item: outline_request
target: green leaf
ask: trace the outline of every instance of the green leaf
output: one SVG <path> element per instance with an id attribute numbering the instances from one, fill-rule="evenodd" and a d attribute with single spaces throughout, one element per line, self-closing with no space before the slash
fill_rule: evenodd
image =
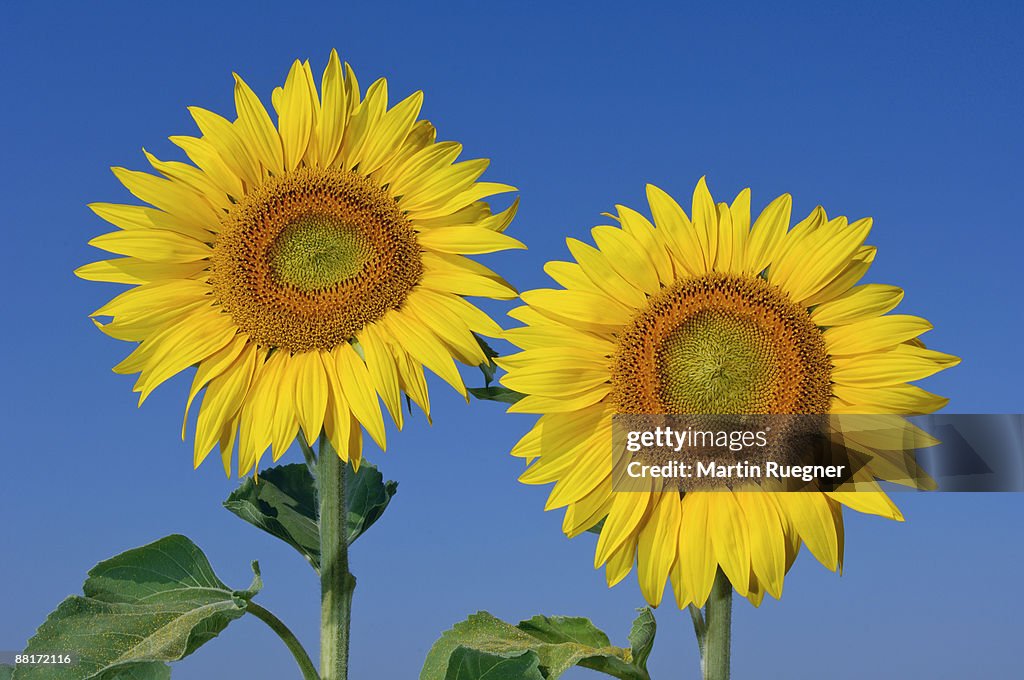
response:
<path id="1" fill-rule="evenodd" d="M 444 680 L 545 680 L 539 668 L 539 659 L 536 653 L 529 652 L 509 658 L 459 646 L 452 654 Z"/>
<path id="2" fill-rule="evenodd" d="M 353 472 L 351 464 L 347 470 L 345 496 L 348 515 L 348 541 L 350 545 L 373 525 L 382 515 L 397 491 L 398 483 L 394 481 L 384 481 L 382 475 L 374 465 L 363 462 L 357 472 Z"/>
<path id="3" fill-rule="evenodd" d="M 646 607 L 638 610 L 638 616 L 633 623 L 628 638 L 631 648 L 633 663 L 645 669 L 647 661 L 653 648 L 657 628 L 655 618 L 650 608 Z"/>
<path id="4" fill-rule="evenodd" d="M 319 568 L 320 548 L 317 518 L 318 506 L 314 480 L 305 464 L 290 464 L 269 469 L 260 474 L 259 479 L 247 478 L 223 503 L 224 507 L 244 520 L 284 541 L 300 552 L 315 569 Z"/>
<path id="5" fill-rule="evenodd" d="M 653 627 L 649 629 L 650 638 L 637 634 L 637 643 L 629 649 L 612 646 L 606 634 L 585 618 L 536 616 L 515 626 L 500 620 L 485 612 L 478 612 L 443 634 L 430 650 L 420 675 L 420 680 L 445 680 L 456 677 L 460 680 L 477 680 L 483 677 L 516 680 L 538 677 L 530 674 L 528 669 L 517 675 L 473 675 L 472 670 L 488 671 L 491 667 L 500 668 L 496 661 L 490 660 L 491 666 L 484 664 L 488 657 L 507 660 L 522 659 L 532 653 L 536 655 L 539 677 L 550 680 L 555 680 L 571 667 L 578 665 L 600 671 L 622 680 L 650 680 L 645 665 L 653 639 Z M 472 660 L 477 666 L 466 666 L 467 660 Z M 643 657 L 638 660 L 634 658 L 634 650 Z M 453 674 L 452 667 L 459 668 L 461 673 Z M 469 655 L 471 651 L 483 656 Z"/>
<path id="6" fill-rule="evenodd" d="M 262 473 L 257 481 L 251 478 L 242 483 L 224 502 L 224 506 L 239 517 L 289 544 L 301 553 L 314 568 L 319 571 L 320 551 L 317 495 L 315 481 L 307 465 L 297 463 L 271 468 Z M 371 464 L 364 462 L 357 473 L 349 466 L 347 471 L 345 492 L 348 522 L 348 542 L 352 543 L 380 518 L 397 490 L 398 482 L 384 480 L 378 469 Z"/>
<path id="7" fill-rule="evenodd" d="M 40 627 L 28 644 L 25 654 L 68 653 L 76 656 L 75 664 L 20 666 L 14 671 L 13 680 L 165 680 L 171 673 L 163 663 L 180 660 L 217 635 L 232 621 L 245 613 L 248 600 L 260 589 L 258 566 L 254 564 L 255 579 L 251 587 L 244 591 L 232 590 L 217 577 L 204 554 L 192 541 L 182 535 L 171 535 L 148 545 L 128 551 L 96 565 L 83 586 L 84 596 L 72 596 L 64 600 Z"/>
<path id="8" fill-rule="evenodd" d="M 113 669 L 107 673 L 102 675 L 99 680 L 169 680 L 171 676 L 171 667 L 162 663 L 139 663 Z"/>
<path id="9" fill-rule="evenodd" d="M 478 334 L 474 333 L 475 338 L 487 359 L 486 363 L 479 364 L 479 367 L 484 375 L 485 383 L 485 387 L 489 386 L 494 378 L 498 368 L 493 359 L 500 355 Z"/>
<path id="10" fill-rule="evenodd" d="M 469 393 L 478 399 L 496 401 L 504 403 L 513 404 L 525 397 L 526 395 L 501 386 L 490 386 L 481 388 L 468 388 Z"/>
<path id="11" fill-rule="evenodd" d="M 4 664 L 0 664 L 0 680 L 12 680 L 13 674 L 15 667 L 10 665 Z"/>

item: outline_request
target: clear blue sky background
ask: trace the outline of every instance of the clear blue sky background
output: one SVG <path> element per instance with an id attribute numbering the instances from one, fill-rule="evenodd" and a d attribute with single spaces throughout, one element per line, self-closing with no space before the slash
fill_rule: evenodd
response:
<path id="1" fill-rule="evenodd" d="M 204 547 L 223 579 L 242 588 L 249 581 L 248 561 L 260 559 L 267 585 L 260 598 L 316 650 L 318 584 L 299 556 L 219 508 L 237 480 L 227 480 L 215 459 L 193 472 L 190 446 L 176 438 L 189 377 L 172 380 L 137 410 L 130 379 L 109 371 L 131 348 L 99 334 L 85 316 L 115 291 L 74 279 L 72 269 L 98 257 L 84 242 L 107 229 L 84 204 L 127 199 L 107 166 L 145 167 L 140 147 L 174 157 L 167 135 L 194 133 L 186 105 L 232 112 L 232 69 L 241 72 L 266 101 L 294 58 L 309 58 L 319 71 L 335 46 L 365 82 L 386 74 L 395 97 L 425 89 L 424 114 L 471 156 L 493 158 L 487 178 L 517 184 L 524 200 L 512 232 L 531 249 L 489 259 L 522 289 L 544 286 L 543 262 L 566 257 L 565 236 L 582 237 L 615 202 L 641 208 L 648 180 L 684 197 L 703 173 L 718 198 L 751 185 L 756 208 L 787 190 L 803 215 L 821 201 L 831 214 L 874 215 L 878 258 L 869 280 L 905 286 L 904 309 L 934 321 L 929 344 L 963 356 L 963 364 L 927 385 L 952 397 L 953 412 L 1020 412 L 1022 113 L 1020 37 L 1024 24 L 1020 3 L 857 2 L 838 7 L 815 3 L 551 3 L 303 3 L 135 3 L 9 3 L 0 18 L 5 136 L 0 222 L 3 230 L 3 395 L 4 469 L 0 476 L 0 649 L 18 650 L 56 603 L 79 588 L 87 569 L 100 559 L 172 532 L 186 533 Z M 416 417 L 375 461 L 401 488 L 386 516 L 355 548 L 356 595 L 352 677 L 412 679 L 438 633 L 479 608 L 513 621 L 541 612 L 590 616 L 621 643 L 641 598 L 633 575 L 611 592 L 591 566 L 594 538 L 564 539 L 559 514 L 541 512 L 547 489 L 517 484 L 520 463 L 506 453 L 532 419 L 505 415 L 495 403 L 465 403 L 435 380 L 435 425 Z M 900 495 L 905 525 L 848 513 L 846 573 L 834 576 L 804 552 L 787 580 L 784 598 L 755 609 L 740 601 L 735 616 L 735 678 L 1009 677 L 1019 673 L 1023 497 L 1019 495 Z M 295 677 L 291 659 L 260 621 L 243 620 L 175 669 L 176 679 Z M 697 652 L 687 616 L 667 605 L 657 612 L 660 630 L 651 669 L 656 680 L 697 677 Z"/>

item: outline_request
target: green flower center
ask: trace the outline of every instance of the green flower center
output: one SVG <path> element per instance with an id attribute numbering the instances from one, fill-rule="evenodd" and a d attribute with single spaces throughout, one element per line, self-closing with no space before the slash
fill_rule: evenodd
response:
<path id="1" fill-rule="evenodd" d="M 737 313 L 721 310 L 707 310 L 697 313 L 682 323 L 663 340 L 658 356 L 662 401 L 674 412 L 723 413 L 756 413 L 768 404 L 762 401 L 780 379 L 781 367 L 768 334 L 749 319 Z"/>
<path id="2" fill-rule="evenodd" d="M 289 225 L 276 237 L 268 252 L 270 267 L 280 282 L 308 293 L 326 289 L 350 279 L 357 275 L 373 254 L 373 248 L 368 238 L 356 228 L 329 215 L 308 215 Z"/>

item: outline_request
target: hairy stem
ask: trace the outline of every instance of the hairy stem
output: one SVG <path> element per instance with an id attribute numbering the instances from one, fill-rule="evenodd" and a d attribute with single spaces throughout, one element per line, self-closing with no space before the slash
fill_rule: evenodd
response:
<path id="1" fill-rule="evenodd" d="M 730 676 L 731 618 L 732 585 L 727 576 L 719 568 L 706 606 L 704 619 L 705 629 L 702 664 L 704 671 L 704 680 L 728 680 Z"/>
<path id="2" fill-rule="evenodd" d="M 341 460 L 326 436 L 321 434 L 317 461 L 320 510 L 319 526 L 321 547 L 321 639 L 320 672 L 322 680 L 348 680 L 349 639 L 351 608 L 355 579 L 349 571 L 347 536 L 347 513 L 345 495 L 345 479 L 347 463 Z"/>
<path id="3" fill-rule="evenodd" d="M 246 605 L 246 611 L 265 623 L 280 637 L 294 657 L 301 671 L 303 680 L 321 680 L 313 663 L 305 649 L 289 628 L 271 612 L 263 608 L 249 599 Z"/>

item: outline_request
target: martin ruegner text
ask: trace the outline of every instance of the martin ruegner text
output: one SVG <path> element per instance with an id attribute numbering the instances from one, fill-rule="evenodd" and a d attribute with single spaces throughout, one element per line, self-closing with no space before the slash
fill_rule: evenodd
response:
<path id="1" fill-rule="evenodd" d="M 843 476 L 846 465 L 788 465 L 770 461 L 762 465 L 745 462 L 725 465 L 714 461 L 689 463 L 673 461 L 658 465 L 645 464 L 639 461 L 631 461 L 627 467 L 627 474 L 633 478 L 654 478 L 701 479 L 706 478 L 721 479 L 799 479 L 805 482 L 839 479 Z"/>

